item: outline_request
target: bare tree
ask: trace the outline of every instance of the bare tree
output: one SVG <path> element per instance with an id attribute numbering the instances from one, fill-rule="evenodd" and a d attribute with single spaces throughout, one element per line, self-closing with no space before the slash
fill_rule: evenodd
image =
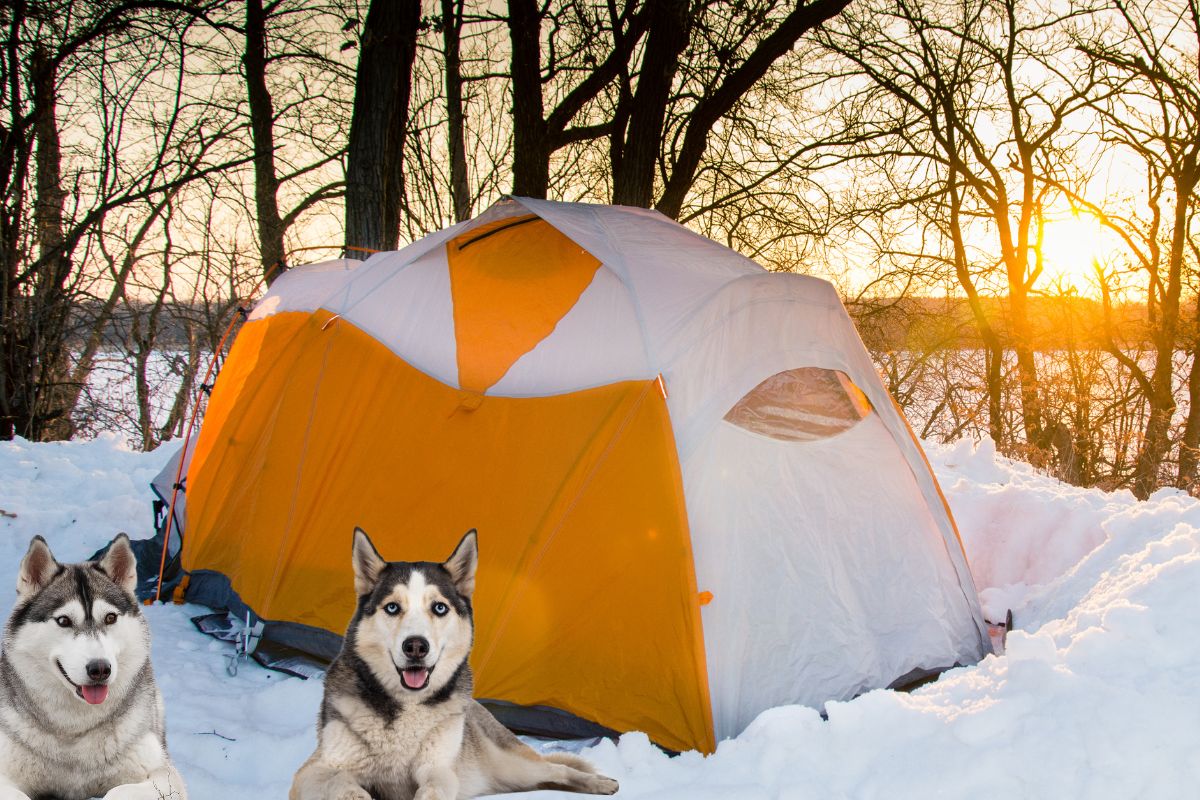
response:
<path id="1" fill-rule="evenodd" d="M 320 49 L 320 43 L 330 41 L 328 29 L 346 14 L 339 6 L 289 3 L 284 0 L 246 0 L 243 61 L 254 161 L 255 216 L 263 276 L 270 282 L 285 267 L 285 238 L 288 231 L 306 211 L 314 206 L 344 195 L 344 181 L 340 175 L 301 188 L 290 209 L 280 212 L 280 192 L 300 179 L 324 173 L 331 164 L 338 164 L 346 152 L 346 141 L 339 136 L 306 135 L 307 131 L 321 130 L 314 120 L 321 120 L 326 126 L 342 117 L 338 85 L 348 85 L 352 77 L 343 63 Z M 286 86 L 287 119 L 292 122 L 291 145 L 284 154 L 284 172 L 280 170 L 279 155 L 283 144 L 277 136 L 281 115 L 277 112 L 269 80 L 270 67 L 304 76 Z M 350 19 L 345 27 L 353 28 L 357 21 Z"/>
<path id="2" fill-rule="evenodd" d="M 1070 168 L 1070 145 L 1080 134 L 1067 128 L 1067 121 L 1088 107 L 1096 81 L 1089 69 L 1072 70 L 1065 24 L 1071 15 L 1048 19 L 1023 8 L 1014 0 L 975 0 L 959 3 L 913 5 L 905 0 L 857 7 L 821 36 L 826 46 L 854 65 L 853 80 L 866 79 L 872 89 L 851 94 L 861 117 L 870 120 L 872 104 L 882 110 L 883 120 L 869 122 L 879 134 L 872 146 L 884 146 L 883 158 L 896 157 L 907 163 L 930 161 L 944 174 L 945 194 L 931 198 L 948 206 L 956 276 L 969 298 L 977 294 L 964 258 L 964 240 L 986 233 L 996 242 L 996 258 L 983 275 L 998 269 L 1008 293 L 1008 343 L 1015 352 L 1020 379 L 1021 417 L 1026 442 L 1035 447 L 1047 447 L 1027 301 L 1041 273 L 1036 237 L 1048 189 L 1040 175 Z M 976 305 L 977 322 L 988 343 L 987 354 L 997 365 L 990 368 L 992 431 L 996 433 L 998 357 L 999 347 L 992 324 Z M 916 190 L 913 198 L 927 198 L 927 193 Z"/>
<path id="3" fill-rule="evenodd" d="M 1135 157 L 1146 179 L 1141 212 L 1121 213 L 1074 193 L 1070 196 L 1122 237 L 1132 269 L 1144 278 L 1147 295 L 1146 305 L 1154 360 L 1148 369 L 1121 349 L 1109 314 L 1108 339 L 1109 351 L 1135 379 L 1147 401 L 1149 412 L 1142 435 L 1132 482 L 1133 493 L 1144 499 L 1160 484 L 1162 466 L 1171 445 L 1171 424 L 1176 411 L 1175 356 L 1180 344 L 1182 294 L 1191 256 L 1200 181 L 1200 92 L 1194 49 L 1200 44 L 1200 7 L 1192 0 L 1182 7 L 1154 2 L 1114 4 L 1113 24 L 1082 45 L 1097 70 L 1102 72 L 1108 90 L 1093 104 L 1103 119 L 1105 140 Z M 1190 486 L 1196 479 L 1200 416 L 1189 413 L 1175 483 Z M 1119 275 L 1100 275 L 1107 308 Z M 1200 392 L 1200 377 L 1187 383 Z M 1194 407 L 1200 395 L 1189 395 Z"/>
<path id="4" fill-rule="evenodd" d="M 346 246 L 392 251 L 397 246 L 404 196 L 404 155 L 412 82 L 412 69 L 416 54 L 421 10 L 419 0 L 372 0 L 362 30 L 352 118 L 349 133 L 346 175 Z"/>
<path id="5" fill-rule="evenodd" d="M 708 149 L 709 139 L 716 127 L 768 73 L 805 35 L 841 13 L 849 4 L 849 0 L 811 0 L 811 2 L 751 4 L 708 3 L 694 28 L 699 38 L 694 37 L 688 62 L 699 69 L 681 88 L 680 96 L 671 103 L 678 110 L 684 97 L 696 97 L 694 103 L 683 115 L 677 112 L 670 126 L 663 158 L 663 186 L 653 207 L 670 218 L 679 217 Z M 635 182 L 643 187 L 655 179 L 653 171 L 642 171 Z M 626 139 L 627 146 L 633 137 L 644 132 L 630 129 Z M 802 74 L 803 64 L 791 64 L 792 69 Z"/>
<path id="6" fill-rule="evenodd" d="M 597 139 L 612 130 L 608 120 L 586 121 L 586 108 L 611 85 L 627 64 L 646 27 L 648 15 L 639 2 L 603 4 L 577 1 L 560 4 L 541 4 L 536 0 L 509 0 L 507 22 L 510 35 L 513 150 L 512 173 L 512 194 L 541 198 L 546 198 L 550 182 L 552 154 L 570 144 Z M 547 86 L 559 98 L 547 114 L 543 97 Z M 545 54 L 542 47 L 543 26 L 548 20 L 552 25 Z"/>
<path id="7" fill-rule="evenodd" d="M 465 130 L 466 122 L 463 97 L 463 85 L 461 43 L 465 0 L 441 0 L 442 16 L 441 23 L 443 35 L 446 106 L 447 147 L 449 153 L 449 181 L 455 222 L 461 222 L 471 217 L 471 202 L 465 146 Z"/>
<path id="8" fill-rule="evenodd" d="M 189 182 L 236 165 L 239 159 L 198 164 L 180 154 L 194 152 L 199 140 L 184 144 L 199 128 L 184 122 L 185 97 L 157 80 L 180 73 L 179 44 L 190 24 L 207 13 L 210 5 L 147 0 L 101 5 L 65 0 L 34 2 L 24 0 L 0 10 L 7 36 L 0 62 L 0 100 L 7 116 L 0 125 L 0 355 L 0 438 L 64 436 L 71 432 L 65 421 L 72 404 L 67 340 L 71 308 L 87 274 L 77 255 L 95 240 L 100 222 L 118 209 L 159 196 Z M 86 105 L 103 124 L 97 140 L 64 150 L 59 127 L 61 116 L 83 114 Z M 70 82 L 98 80 L 99 91 L 71 92 L 71 105 L 65 109 L 61 100 Z M 155 134 L 135 158 L 121 150 L 130 137 L 148 132 Z M 165 94 L 163 106 L 146 108 L 150 94 Z M 144 128 L 133 134 L 137 113 Z"/>
<path id="9" fill-rule="evenodd" d="M 794 47 L 804 34 L 845 9 L 849 0 L 783 3 L 772 0 L 738 4 L 668 0 L 658 2 L 538 4 L 535 0 L 510 0 L 507 19 L 511 45 L 512 124 L 514 136 L 513 193 L 545 198 L 553 181 L 552 156 L 565 149 L 607 138 L 611 202 L 655 208 L 674 219 L 680 216 L 709 150 L 710 138 L 717 127 Z M 579 174 L 579 163 L 569 158 L 564 165 Z M 547 112 L 545 97 L 548 93 L 554 103 Z"/>
<path id="10" fill-rule="evenodd" d="M 612 201 L 617 204 L 650 207 L 654 202 L 655 168 L 659 160 L 668 105 L 671 101 L 680 58 L 688 46 L 692 28 L 692 6 L 687 0 L 664 0 L 649 5 L 647 12 L 648 32 L 635 87 L 630 85 L 628 74 L 624 75 L 612 133 L 610 149 L 613 177 Z"/>

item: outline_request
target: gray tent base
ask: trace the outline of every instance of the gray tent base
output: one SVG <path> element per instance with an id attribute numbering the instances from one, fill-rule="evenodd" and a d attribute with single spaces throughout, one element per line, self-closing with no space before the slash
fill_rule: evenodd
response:
<path id="1" fill-rule="evenodd" d="M 329 662 L 315 657 L 307 653 L 276 641 L 258 641 L 249 657 L 264 668 L 306 680 L 323 677 Z M 235 646 L 235 654 L 230 656 L 231 661 L 238 659 L 244 624 L 230 612 L 217 612 L 192 618 L 192 622 L 200 632 Z"/>
<path id="2" fill-rule="evenodd" d="M 937 680 L 940 675 L 949 670 L 966 665 L 960 664 L 955 664 L 950 666 L 930 669 L 924 668 L 917 668 L 896 679 L 885 688 L 897 691 L 906 692 L 911 692 Z"/>

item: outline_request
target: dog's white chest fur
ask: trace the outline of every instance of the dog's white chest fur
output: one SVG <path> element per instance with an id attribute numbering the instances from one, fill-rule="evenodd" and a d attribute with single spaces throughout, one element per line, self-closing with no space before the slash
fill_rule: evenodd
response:
<path id="1" fill-rule="evenodd" d="M 395 718 L 389 721 L 358 699 L 341 695 L 331 703 L 338 716 L 321 733 L 321 749 L 328 761 L 359 776 L 363 783 L 372 785 L 382 792 L 391 786 L 411 791 L 418 779 L 418 766 L 428 762 L 435 752 L 439 761 L 453 761 L 461 747 L 465 715 L 464 704 L 451 699 L 434 710 L 420 703 L 402 706 Z"/>
<path id="2" fill-rule="evenodd" d="M 19 743 L 0 730 L 0 762 L 5 763 L 9 777 L 32 792 L 32 796 L 88 797 L 103 794 L 113 786 L 144 781 L 149 773 L 167 764 L 167 758 L 156 735 L 147 728 L 153 721 L 133 716 L 77 736 L 60 736 L 48 735 L 27 726 L 21 728 L 21 719 L 10 708 L 0 718 L 0 727 L 19 731 Z"/>

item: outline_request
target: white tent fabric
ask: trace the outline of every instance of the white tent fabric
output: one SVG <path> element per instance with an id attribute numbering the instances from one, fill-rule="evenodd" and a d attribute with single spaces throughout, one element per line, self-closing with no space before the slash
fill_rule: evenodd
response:
<path id="1" fill-rule="evenodd" d="M 175 452 L 159 472 L 151 481 L 151 489 L 162 503 L 164 512 L 169 512 L 172 517 L 170 539 L 167 545 L 168 557 L 173 556 L 180 550 L 186 514 L 186 480 L 196 442 L 194 438 Z M 180 481 L 185 490 L 176 492 L 174 488 L 177 476 L 183 476 Z M 180 470 L 181 459 L 184 464 Z M 165 514 L 161 519 L 166 520 Z"/>
<path id="2" fill-rule="evenodd" d="M 487 394 L 516 397 L 552 395 L 626 380 L 663 377 L 681 466 L 699 587 L 716 598 L 702 611 L 716 738 L 734 736 L 764 708 L 795 702 L 816 706 L 889 683 L 912 670 L 975 662 L 989 650 L 986 628 L 957 534 L 921 450 L 881 382 L 833 286 L 814 277 L 767 273 L 754 262 L 649 210 L 513 198 L 500 203 L 476 219 L 432 235 L 398 252 L 294 269 L 276 281 L 253 315 L 323 308 L 362 328 L 413 366 L 451 386 L 459 387 L 450 278 L 444 244 L 473 227 L 533 213 L 601 261 L 591 283 L 549 336 L 520 358 Z M 866 395 L 874 412 L 849 431 L 817 442 L 783 442 L 733 426 L 723 417 L 742 397 L 772 375 L 805 366 L 841 371 Z"/>
<path id="3" fill-rule="evenodd" d="M 699 585 L 714 593 L 714 602 L 702 609 L 716 736 L 735 736 L 763 709 L 777 705 L 784 684 L 788 701 L 820 708 L 826 700 L 849 699 L 863 691 L 885 685 L 920 665 L 950 665 L 979 646 L 970 609 L 944 556 L 944 544 L 899 450 L 879 445 L 888 433 L 874 414 L 849 431 L 833 438 L 800 444 L 773 440 L 731 425 L 718 425 L 685 466 L 685 483 Z M 831 476 L 839 485 L 830 492 Z"/>

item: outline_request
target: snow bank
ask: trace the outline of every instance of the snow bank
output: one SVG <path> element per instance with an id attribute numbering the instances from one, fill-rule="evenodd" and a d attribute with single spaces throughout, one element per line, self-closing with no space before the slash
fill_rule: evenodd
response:
<path id="1" fill-rule="evenodd" d="M 1073 487 L 1038 473 L 1030 465 L 999 458 L 990 439 L 976 446 L 971 440 L 962 440 L 952 446 L 924 445 L 953 510 L 988 619 L 1001 620 L 1009 608 L 1021 616 L 1036 589 L 1057 580 L 1107 539 L 1105 521 L 1138 506 L 1131 492 L 1108 493 Z"/>
<path id="2" fill-rule="evenodd" d="M 929 454 L 953 508 L 989 615 L 1013 608 L 1018 630 L 1010 635 L 1008 655 L 951 672 L 912 695 L 881 691 L 829 707 L 828 722 L 809 709 L 788 706 L 763 713 L 738 739 L 721 743 L 716 756 L 667 758 L 638 733 L 596 746 L 586 754 L 623 784 L 621 796 L 665 798 L 838 798 L 929 797 L 1180 798 L 1194 796 L 1200 781 L 1200 639 L 1192 629 L 1200 600 L 1200 502 L 1168 489 L 1139 504 L 1128 494 L 1071 488 L 996 455 L 991 445 L 963 442 L 947 447 L 929 445 Z M 246 666 L 235 679 L 225 675 L 225 647 L 196 633 L 187 619 L 200 609 L 160 606 L 147 610 L 155 635 L 155 663 L 167 702 L 170 745 L 195 798 L 284 798 L 293 772 L 311 750 L 320 686 Z M 13 584 L 17 564 L 31 534 L 43 533 L 63 560 L 84 558 L 121 529 L 145 537 L 150 527 L 146 484 L 168 455 L 129 453 L 113 436 L 91 442 L 50 445 L 0 442 L 0 509 L 17 517 L 0 516 L 0 587 Z"/>

